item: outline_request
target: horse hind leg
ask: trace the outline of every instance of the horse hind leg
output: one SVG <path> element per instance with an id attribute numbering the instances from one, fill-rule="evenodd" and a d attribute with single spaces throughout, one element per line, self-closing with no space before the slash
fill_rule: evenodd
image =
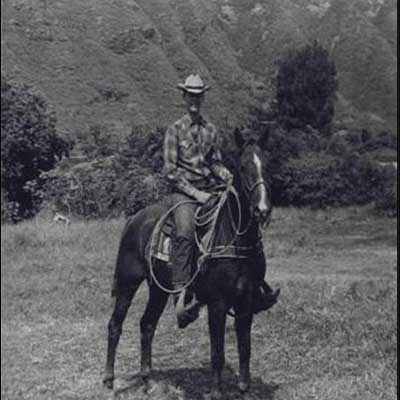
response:
<path id="1" fill-rule="evenodd" d="M 152 369 L 152 343 L 154 335 L 159 319 L 163 312 L 169 295 L 153 284 L 149 286 L 149 299 L 144 313 L 140 321 L 141 339 L 141 376 L 146 383 L 147 381 Z"/>
<path id="2" fill-rule="evenodd" d="M 125 286 L 115 291 L 116 300 L 113 312 L 108 324 L 108 341 L 106 365 L 103 380 L 104 385 L 109 389 L 113 389 L 114 373 L 114 367 L 117 348 L 122 331 L 122 326 L 133 298 L 139 287 L 142 281 L 138 281 L 128 286 Z"/>

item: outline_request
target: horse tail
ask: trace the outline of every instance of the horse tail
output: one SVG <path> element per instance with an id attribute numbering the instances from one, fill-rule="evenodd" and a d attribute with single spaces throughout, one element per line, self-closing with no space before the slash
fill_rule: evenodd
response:
<path id="1" fill-rule="evenodd" d="M 111 287 L 111 297 L 117 296 L 119 290 L 124 287 L 125 283 L 125 278 L 121 278 L 121 274 L 123 274 L 123 271 L 126 266 L 126 253 L 127 249 L 131 249 L 132 243 L 132 235 L 136 238 L 136 228 L 140 226 L 141 222 L 141 218 L 140 215 L 144 209 L 141 209 L 135 214 L 128 218 L 126 222 L 121 235 L 116 263 L 114 271 L 113 279 Z"/>
<path id="2" fill-rule="evenodd" d="M 131 222 L 132 222 L 133 216 L 129 217 L 125 224 L 122 232 L 119 246 L 117 259 L 115 268 L 114 269 L 114 273 L 111 288 L 111 296 L 112 298 L 116 297 L 118 289 L 118 276 L 117 272 L 118 270 L 118 266 L 120 262 L 121 252 L 122 248 L 123 240 L 127 232 Z"/>
<path id="3" fill-rule="evenodd" d="M 115 272 L 114 274 L 111 290 L 111 296 L 112 298 L 116 297 L 117 293 L 117 278 Z"/>

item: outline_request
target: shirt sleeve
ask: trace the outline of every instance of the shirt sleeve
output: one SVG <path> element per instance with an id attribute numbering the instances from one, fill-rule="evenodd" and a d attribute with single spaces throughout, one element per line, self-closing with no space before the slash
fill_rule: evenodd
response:
<path id="1" fill-rule="evenodd" d="M 184 174 L 184 170 L 178 166 L 178 134 L 177 130 L 174 126 L 170 126 L 167 130 L 165 134 L 164 143 L 164 174 L 168 182 L 173 186 L 178 189 L 182 192 L 193 198 L 196 198 L 199 191 L 185 178 Z"/>

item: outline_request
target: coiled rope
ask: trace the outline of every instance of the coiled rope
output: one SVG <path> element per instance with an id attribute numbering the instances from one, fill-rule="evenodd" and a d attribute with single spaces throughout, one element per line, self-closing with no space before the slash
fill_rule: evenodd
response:
<path id="1" fill-rule="evenodd" d="M 222 193 L 217 195 L 220 196 L 216 206 L 207 211 L 201 215 L 201 207 L 197 209 L 194 216 L 195 222 L 195 241 L 200 251 L 200 255 L 197 260 L 197 267 L 191 279 L 184 285 L 180 288 L 176 289 L 171 289 L 164 286 L 158 279 L 155 274 L 152 260 L 153 258 L 151 252 L 153 248 L 157 245 L 157 233 L 161 231 L 162 227 L 168 218 L 176 209 L 184 204 L 201 204 L 197 201 L 193 200 L 184 200 L 179 202 L 172 207 L 161 217 L 153 231 L 150 242 L 149 267 L 151 277 L 158 287 L 169 294 L 177 294 L 191 285 L 195 280 L 206 260 L 213 257 L 221 256 L 228 248 L 232 246 L 237 237 L 248 231 L 248 226 L 242 232 L 240 229 L 242 223 L 241 206 L 239 196 L 236 190 L 232 185 L 228 185 Z M 228 244 L 221 246 L 221 249 L 214 252 L 212 248 L 216 233 L 216 224 L 220 213 L 230 194 L 233 195 L 238 207 L 238 220 L 236 224 L 232 218 L 230 219 L 234 230 L 234 234 L 231 240 Z M 197 229 L 206 226 L 211 223 L 210 233 L 210 237 L 205 247 L 199 238 Z M 243 258 L 243 257 L 231 255 L 230 258 Z"/>

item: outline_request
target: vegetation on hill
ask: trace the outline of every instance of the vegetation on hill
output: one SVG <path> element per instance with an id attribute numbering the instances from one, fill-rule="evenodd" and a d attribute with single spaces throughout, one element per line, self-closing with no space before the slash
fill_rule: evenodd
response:
<path id="1" fill-rule="evenodd" d="M 208 97 L 207 114 L 223 128 L 227 117 L 232 125 L 243 123 L 250 101 L 267 101 L 274 95 L 271 81 L 276 75 L 276 61 L 290 48 L 296 48 L 318 39 L 335 62 L 340 83 L 335 121 L 366 128 L 373 125 L 396 132 L 397 66 L 396 26 L 397 4 L 396 0 L 329 0 L 323 1 L 289 0 L 282 2 L 262 2 L 255 0 L 232 0 L 198 1 L 169 0 L 73 1 L 8 0 L 1 3 L 2 19 L 2 67 L 17 79 L 34 84 L 45 94 L 57 111 L 57 126 L 64 135 L 74 135 L 99 123 L 118 135 L 128 134 L 133 123 L 147 125 L 150 130 L 167 125 L 179 117 L 181 103 L 176 85 L 190 73 L 199 72 L 212 87 Z"/>
<path id="2" fill-rule="evenodd" d="M 281 60 L 277 80 L 276 96 L 270 108 L 251 106 L 244 128 L 252 130 L 263 137 L 266 174 L 271 183 L 274 204 L 320 207 L 375 203 L 377 208 L 396 216 L 397 210 L 397 185 L 395 168 L 378 161 L 396 159 L 397 138 L 388 132 L 370 132 L 366 129 L 333 131 L 332 123 L 337 82 L 335 65 L 324 48 L 317 42 L 291 51 Z M 78 134 L 75 149 L 83 158 L 74 163 L 67 159 L 56 164 L 57 159 L 68 153 L 71 144 L 55 134 L 54 115 L 49 112 L 46 101 L 23 85 L 13 86 L 5 82 L 2 86 L 2 123 L 5 128 L 2 138 L 2 158 L 2 176 L 4 192 L 2 192 L 2 220 L 10 219 L 10 205 L 18 205 L 18 217 L 30 217 L 41 209 L 50 209 L 87 218 L 104 218 L 125 214 L 130 215 L 149 204 L 160 200 L 170 191 L 162 175 L 164 127 L 151 130 L 145 126 L 134 125 L 128 135 L 119 136 L 102 124 L 92 125 Z M 223 152 L 226 162 L 236 157 L 231 130 L 227 128 L 222 134 L 224 138 Z"/>
<path id="3" fill-rule="evenodd" d="M 72 166 L 65 167 L 62 163 L 56 168 L 46 173 L 41 174 L 38 180 L 40 197 L 44 200 L 43 207 L 54 208 L 65 213 L 70 213 L 87 218 L 103 218 L 125 214 L 130 216 L 145 206 L 160 200 L 170 190 L 162 176 L 161 168 L 163 164 L 161 147 L 163 140 L 164 130 L 159 129 L 149 134 L 138 127 L 133 128 L 130 134 L 116 141 L 116 137 L 104 130 L 104 127 L 90 127 L 90 131 L 80 145 L 86 156 L 84 160 Z"/>
<path id="4" fill-rule="evenodd" d="M 2 198 L 2 218 L 8 217 L 15 220 L 32 216 L 36 210 L 32 194 L 27 185 L 36 180 L 42 171 L 48 171 L 53 168 L 61 157 L 68 154 L 71 144 L 56 133 L 55 124 L 55 116 L 43 95 L 26 85 L 10 81 L 2 74 L 1 79 L 1 176 Z M 7 203 L 3 208 L 3 201 Z"/>

